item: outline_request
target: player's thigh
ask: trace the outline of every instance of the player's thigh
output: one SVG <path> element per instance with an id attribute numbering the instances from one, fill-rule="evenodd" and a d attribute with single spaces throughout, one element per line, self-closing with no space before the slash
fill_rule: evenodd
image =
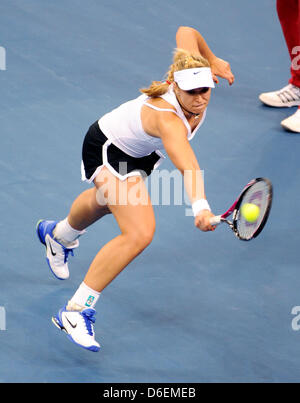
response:
<path id="1" fill-rule="evenodd" d="M 105 167 L 100 172 L 94 182 L 97 189 L 97 198 L 98 202 L 107 205 L 117 221 L 122 233 L 146 244 L 151 242 L 155 231 L 155 218 L 151 200 L 149 196 L 148 191 L 141 176 L 134 176 L 121 180 L 115 176 Z"/>
<path id="2" fill-rule="evenodd" d="M 106 214 L 110 214 L 111 212 L 107 204 L 100 204 L 98 200 L 97 193 L 97 189 L 98 188 L 94 187 L 89 189 L 86 192 L 87 196 L 87 202 L 88 204 L 91 209 L 100 213 Z"/>

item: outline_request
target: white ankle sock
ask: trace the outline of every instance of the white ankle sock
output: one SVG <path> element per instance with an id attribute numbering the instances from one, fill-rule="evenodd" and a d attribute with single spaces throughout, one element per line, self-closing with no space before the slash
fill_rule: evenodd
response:
<path id="1" fill-rule="evenodd" d="M 81 284 L 69 302 L 67 306 L 68 311 L 69 310 L 79 310 L 89 308 L 94 308 L 99 298 L 100 294 L 101 293 L 94 290 L 89 287 L 83 282 Z"/>
<path id="2" fill-rule="evenodd" d="M 76 230 L 71 227 L 69 223 L 67 218 L 65 218 L 65 219 L 59 222 L 56 226 L 53 232 L 54 237 L 60 242 L 64 244 L 65 243 L 71 243 L 75 241 L 80 236 L 86 232 L 85 230 L 81 231 Z"/>

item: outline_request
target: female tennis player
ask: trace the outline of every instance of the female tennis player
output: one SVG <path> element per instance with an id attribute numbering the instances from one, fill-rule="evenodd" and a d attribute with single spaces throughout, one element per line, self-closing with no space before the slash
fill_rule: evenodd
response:
<path id="1" fill-rule="evenodd" d="M 189 142 L 193 137 L 204 121 L 214 82 L 218 82 L 217 76 L 227 79 L 230 85 L 235 80 L 228 63 L 214 55 L 199 32 L 190 27 L 179 27 L 176 36 L 177 48 L 165 82 L 152 82 L 149 88 L 141 90 L 142 94 L 135 99 L 125 103 L 102 117 L 90 126 L 83 143 L 82 156 L 82 178 L 95 186 L 81 193 L 73 203 L 67 217 L 61 221 L 39 220 L 37 227 L 37 232 L 40 242 L 45 245 L 48 265 L 55 276 L 59 279 L 69 278 L 68 256 L 79 244 L 78 238 L 84 233 L 86 228 L 108 213 L 113 214 L 120 228 L 120 234 L 105 245 L 94 258 L 83 281 L 73 296 L 52 320 L 57 327 L 65 332 L 72 341 L 82 347 L 91 351 L 99 351 L 100 345 L 95 339 L 93 324 L 95 320 L 95 306 L 102 290 L 139 254 L 151 243 L 155 229 L 155 219 L 150 199 L 143 179 L 164 159 L 160 150 L 164 149 L 176 168 L 182 173 L 185 187 L 191 202 L 195 218 L 194 224 L 202 231 L 210 231 L 214 229 L 209 220 L 213 215 L 206 199 L 204 186 L 199 165 Z"/>

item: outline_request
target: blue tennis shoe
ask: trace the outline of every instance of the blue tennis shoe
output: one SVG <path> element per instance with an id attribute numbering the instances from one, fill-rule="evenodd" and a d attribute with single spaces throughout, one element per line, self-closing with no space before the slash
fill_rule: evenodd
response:
<path id="1" fill-rule="evenodd" d="M 93 308 L 84 309 L 80 311 L 67 310 L 66 306 L 60 310 L 56 316 L 52 317 L 52 321 L 56 327 L 65 332 L 70 340 L 81 347 L 90 351 L 97 352 L 100 350 L 100 344 L 95 340 L 95 336 L 93 324 L 95 323 L 95 316 L 96 312 Z"/>
<path id="2" fill-rule="evenodd" d="M 75 241 L 67 247 L 63 245 L 54 238 L 53 231 L 57 223 L 56 221 L 39 220 L 36 229 L 38 237 L 40 241 L 46 248 L 46 260 L 51 271 L 57 279 L 62 280 L 69 278 L 68 260 L 69 254 L 73 255 L 73 249 L 79 247 L 79 241 L 77 240 Z"/>

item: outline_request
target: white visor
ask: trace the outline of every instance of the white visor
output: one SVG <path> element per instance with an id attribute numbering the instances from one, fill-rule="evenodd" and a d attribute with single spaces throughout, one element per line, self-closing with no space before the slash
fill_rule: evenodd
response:
<path id="1" fill-rule="evenodd" d="M 185 90 L 190 90 L 203 87 L 215 88 L 214 82 L 212 76 L 211 69 L 208 67 L 203 67 L 199 68 L 184 69 L 179 71 L 174 72 L 174 80 L 178 85 L 180 89 Z"/>

